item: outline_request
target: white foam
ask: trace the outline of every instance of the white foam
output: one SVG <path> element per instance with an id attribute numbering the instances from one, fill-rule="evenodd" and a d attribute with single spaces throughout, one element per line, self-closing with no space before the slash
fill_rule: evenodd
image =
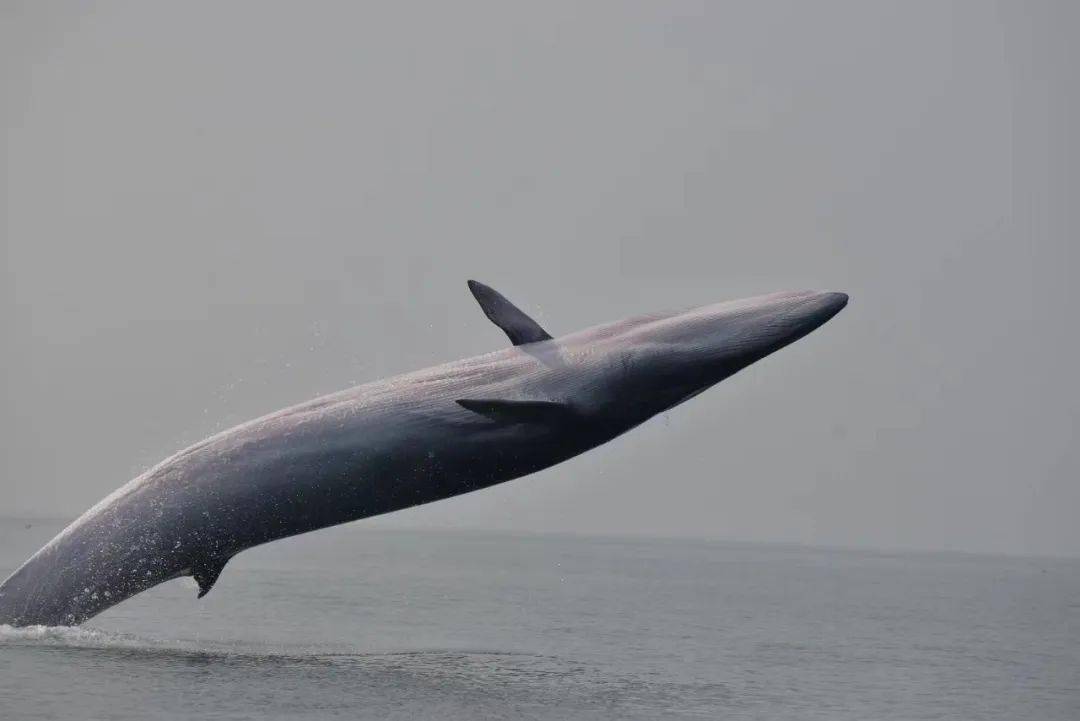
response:
<path id="1" fill-rule="evenodd" d="M 135 636 L 73 626 L 56 626 L 34 625 L 22 627 L 0 624 L 0 644 L 9 645 L 27 645 L 60 646 L 94 648 L 109 648 L 114 647 L 133 648 L 160 647 L 162 642 L 145 639 Z"/>
<path id="2" fill-rule="evenodd" d="M 315 657 L 326 653 L 327 649 L 305 645 L 291 647 L 278 644 L 248 643 L 236 640 L 210 639 L 158 639 L 85 627 L 33 625 L 22 627 L 0 624 L 0 647 L 11 646 L 143 651 L 156 653 L 248 657 L 281 657 L 294 658 Z M 330 649 L 329 655 L 340 653 L 340 649 Z"/>

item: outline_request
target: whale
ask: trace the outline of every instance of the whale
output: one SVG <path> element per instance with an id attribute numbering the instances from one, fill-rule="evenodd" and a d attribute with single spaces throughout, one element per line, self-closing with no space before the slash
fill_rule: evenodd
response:
<path id="1" fill-rule="evenodd" d="M 500 293 L 474 280 L 467 285 L 486 316 L 507 335 L 512 345 L 501 350 L 365 384 L 284 409 L 220 432 L 160 462 L 88 509 L 0 584 L 0 625 L 76 625 L 145 590 L 172 579 L 194 577 L 200 598 L 208 593 L 230 559 L 246 549 L 276 540 L 470 492 L 543 470 L 615 438 L 810 333 L 837 314 L 849 301 L 845 293 L 809 291 L 785 292 L 633 317 L 555 338 Z"/>

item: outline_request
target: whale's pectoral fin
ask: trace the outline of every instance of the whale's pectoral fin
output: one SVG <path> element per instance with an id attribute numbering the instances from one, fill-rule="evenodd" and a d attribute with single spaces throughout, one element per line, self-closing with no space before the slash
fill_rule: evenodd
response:
<path id="1" fill-rule="evenodd" d="M 210 591 L 228 560 L 227 558 L 202 557 L 193 562 L 192 574 L 199 587 L 198 598 L 202 598 Z"/>
<path id="2" fill-rule="evenodd" d="M 503 330 L 515 346 L 535 342 L 547 340 L 553 338 L 541 326 L 497 291 L 477 281 L 469 280 L 467 285 L 485 314 L 493 323 Z"/>
<path id="3" fill-rule="evenodd" d="M 458 399 L 456 402 L 465 409 L 494 420 L 511 423 L 543 423 L 550 424 L 565 423 L 575 420 L 577 416 L 575 409 L 567 403 L 548 401 L 521 401 L 490 399 Z"/>

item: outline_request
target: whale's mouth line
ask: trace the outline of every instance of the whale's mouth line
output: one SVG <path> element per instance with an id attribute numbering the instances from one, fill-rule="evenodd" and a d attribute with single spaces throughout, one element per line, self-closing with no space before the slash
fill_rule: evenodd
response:
<path id="1" fill-rule="evenodd" d="M 763 320 L 760 325 L 753 325 L 731 339 L 730 345 L 744 344 L 742 350 L 760 340 L 769 338 L 762 348 L 767 356 L 812 332 L 836 315 L 847 304 L 847 297 L 843 295 L 843 300 L 833 308 L 823 306 L 813 311 L 811 315 L 807 315 L 807 306 L 820 303 L 820 298 L 816 296 L 808 296 L 798 299 L 797 303 Z"/>

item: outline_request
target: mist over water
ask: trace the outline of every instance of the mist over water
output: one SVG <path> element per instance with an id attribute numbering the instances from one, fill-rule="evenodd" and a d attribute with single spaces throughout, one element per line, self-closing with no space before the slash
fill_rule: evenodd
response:
<path id="1" fill-rule="evenodd" d="M 503 348 L 508 342 L 475 305 L 464 283 L 474 277 L 502 292 L 555 336 L 621 318 L 786 290 L 841 290 L 854 302 L 828 326 L 680 408 L 669 419 L 545 473 L 544 478 L 417 509 L 396 523 L 592 534 L 680 535 L 818 544 L 1080 556 L 1080 444 L 1076 443 L 1080 361 L 1077 202 L 1080 2 L 879 1 L 416 3 L 143 2 L 0 2 L 0 335 L 5 342 L 0 388 L 0 513 L 76 516 L 129 479 L 190 443 L 247 420 L 353 385 Z"/>
<path id="2" fill-rule="evenodd" d="M 709 542 L 489 533 L 376 530 L 353 524 L 249 550 L 230 562 L 214 590 L 200 602 L 189 578 L 170 582 L 115 607 L 80 628 L 0 628 L 0 718 L 290 718 L 303 713 L 319 718 L 497 719 L 687 718 L 854 719 L 877 718 L 1074 719 L 1080 711 L 1080 560 L 948 554 L 905 554 Z M 61 522 L 0 520 L 0 573 L 6 575 L 61 528 Z"/>

